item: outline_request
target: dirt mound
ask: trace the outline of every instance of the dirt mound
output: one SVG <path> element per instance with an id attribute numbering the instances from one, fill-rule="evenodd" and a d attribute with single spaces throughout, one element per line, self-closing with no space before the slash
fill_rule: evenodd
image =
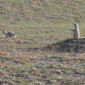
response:
<path id="1" fill-rule="evenodd" d="M 53 51 L 66 52 L 77 52 L 75 53 L 80 52 L 82 53 L 85 52 L 85 38 L 80 38 L 82 39 L 73 40 L 75 39 L 69 39 L 61 42 L 55 43 L 51 45 L 47 45 L 49 46 L 43 48 L 43 50 L 48 51 Z"/>

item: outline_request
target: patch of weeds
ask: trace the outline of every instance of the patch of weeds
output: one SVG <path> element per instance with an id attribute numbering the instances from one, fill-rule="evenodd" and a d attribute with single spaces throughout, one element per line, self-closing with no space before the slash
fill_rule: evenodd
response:
<path id="1" fill-rule="evenodd" d="M 32 85 L 45 85 L 45 83 L 43 82 L 37 81 Z"/>
<path id="2" fill-rule="evenodd" d="M 32 83 L 33 81 L 33 79 L 29 79 L 28 82 L 28 83 Z"/>
<path id="3" fill-rule="evenodd" d="M 19 70 L 15 73 L 17 73 L 17 76 L 25 76 L 26 75 L 26 71 L 24 70 Z"/>
<path id="4" fill-rule="evenodd" d="M 56 80 L 52 79 L 51 78 L 51 83 L 54 84 L 56 83 Z"/>
<path id="5" fill-rule="evenodd" d="M 57 80 L 59 81 L 63 79 L 63 76 L 57 76 Z"/>
<path id="6" fill-rule="evenodd" d="M 1 71 L 3 69 L 1 65 L 0 68 Z"/>
<path id="7" fill-rule="evenodd" d="M 34 71 L 31 69 L 27 72 L 32 73 Z"/>
<path id="8" fill-rule="evenodd" d="M 19 83 L 19 85 L 26 85 L 24 84 L 26 83 L 23 82 Z"/>
<path id="9" fill-rule="evenodd" d="M 71 80 L 67 79 L 64 79 L 66 80 L 62 80 L 62 84 L 65 85 L 82 85 L 81 81 L 78 81 L 74 79 L 69 79 Z"/>
<path id="10" fill-rule="evenodd" d="M 31 55 L 30 59 L 38 59 L 38 56 L 36 55 L 32 56 Z"/>
<path id="11" fill-rule="evenodd" d="M 49 65 L 51 66 L 46 67 L 50 69 L 51 67 L 53 69 L 54 68 L 53 65 Z"/>
<path id="12" fill-rule="evenodd" d="M 44 65 L 40 64 L 36 67 L 39 68 L 43 68 L 43 66 Z"/>
<path id="13" fill-rule="evenodd" d="M 74 73 L 76 74 L 85 75 L 85 71 L 81 71 L 75 70 Z"/>
<path id="14" fill-rule="evenodd" d="M 72 67 L 70 66 L 68 66 L 64 69 L 68 71 L 72 69 Z"/>

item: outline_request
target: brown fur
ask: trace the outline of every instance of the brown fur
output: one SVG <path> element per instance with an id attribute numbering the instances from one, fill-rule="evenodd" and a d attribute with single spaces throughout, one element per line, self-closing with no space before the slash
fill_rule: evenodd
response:
<path id="1" fill-rule="evenodd" d="M 78 24 L 74 24 L 74 30 L 72 31 L 74 31 L 73 35 L 74 39 L 76 39 L 80 38 L 80 33 Z"/>
<path id="2" fill-rule="evenodd" d="M 2 31 L 5 35 L 7 37 L 16 37 L 16 34 L 13 32 Z"/>

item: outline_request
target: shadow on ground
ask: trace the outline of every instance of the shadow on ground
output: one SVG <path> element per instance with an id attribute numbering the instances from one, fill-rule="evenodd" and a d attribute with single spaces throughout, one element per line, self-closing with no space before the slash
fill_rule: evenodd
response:
<path id="1" fill-rule="evenodd" d="M 55 51 L 62 52 L 73 52 L 78 53 L 79 52 L 84 53 L 85 51 L 85 38 L 81 38 L 76 40 L 72 39 L 68 39 L 61 42 L 56 43 L 49 45 L 47 45 L 47 46 L 43 48 L 43 51 L 53 51 L 57 52 Z"/>

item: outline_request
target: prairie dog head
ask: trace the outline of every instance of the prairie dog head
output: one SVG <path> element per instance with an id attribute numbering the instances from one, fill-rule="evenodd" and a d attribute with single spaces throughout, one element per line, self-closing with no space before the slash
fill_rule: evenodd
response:
<path id="1" fill-rule="evenodd" d="M 8 32 L 3 30 L 3 31 L 1 32 L 6 33 Z"/>

